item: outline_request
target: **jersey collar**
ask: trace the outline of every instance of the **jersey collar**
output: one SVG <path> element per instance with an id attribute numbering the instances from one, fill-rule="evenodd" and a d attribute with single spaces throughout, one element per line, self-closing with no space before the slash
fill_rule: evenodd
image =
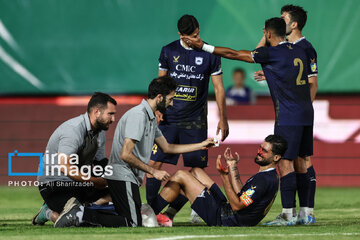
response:
<path id="1" fill-rule="evenodd" d="M 283 41 L 278 44 L 279 45 L 284 44 L 289 42 L 287 41 Z"/>
<path id="2" fill-rule="evenodd" d="M 305 39 L 305 36 L 302 37 L 297 40 L 292 43 L 295 44 Z"/>
<path id="3" fill-rule="evenodd" d="M 180 45 L 187 50 L 193 50 L 193 48 L 185 46 L 185 45 L 181 39 L 178 41 L 180 41 Z"/>
<path id="4" fill-rule="evenodd" d="M 89 116 L 87 112 L 83 115 L 85 122 L 85 124 L 87 131 L 88 132 L 92 134 L 93 134 L 93 133 L 90 122 Z"/>
<path id="5" fill-rule="evenodd" d="M 274 168 L 270 168 L 262 171 L 259 172 L 268 172 L 276 169 Z"/>
<path id="6" fill-rule="evenodd" d="M 148 102 L 144 99 L 143 99 L 141 103 L 142 106 L 144 106 L 148 114 L 150 119 L 154 119 L 155 117 L 154 113 L 151 108 Z"/>

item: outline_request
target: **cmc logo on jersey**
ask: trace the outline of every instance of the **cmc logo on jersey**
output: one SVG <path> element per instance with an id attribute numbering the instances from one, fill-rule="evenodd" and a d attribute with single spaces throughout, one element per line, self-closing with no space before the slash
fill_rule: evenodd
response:
<path id="1" fill-rule="evenodd" d="M 194 73 L 196 69 L 196 66 L 186 65 L 181 64 L 177 64 L 176 66 L 176 70 L 179 71 L 189 72 Z"/>
<path id="2" fill-rule="evenodd" d="M 197 97 L 197 87 L 192 86 L 178 85 L 175 92 L 174 99 L 178 100 L 189 101 L 196 101 Z"/>

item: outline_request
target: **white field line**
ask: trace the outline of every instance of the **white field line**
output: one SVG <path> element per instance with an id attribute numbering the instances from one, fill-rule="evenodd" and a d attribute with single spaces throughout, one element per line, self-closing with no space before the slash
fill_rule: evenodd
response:
<path id="1" fill-rule="evenodd" d="M 240 234 L 220 235 L 188 235 L 169 237 L 153 238 L 147 239 L 150 240 L 172 240 L 189 239 L 210 238 L 232 237 L 237 237 L 235 238 L 244 237 L 294 237 L 300 236 L 298 237 L 313 236 L 356 236 L 360 235 L 360 233 L 318 233 L 300 234 L 302 233 L 296 234 L 285 234 L 287 233 L 281 234 L 267 234 L 263 233 L 265 234 Z"/>

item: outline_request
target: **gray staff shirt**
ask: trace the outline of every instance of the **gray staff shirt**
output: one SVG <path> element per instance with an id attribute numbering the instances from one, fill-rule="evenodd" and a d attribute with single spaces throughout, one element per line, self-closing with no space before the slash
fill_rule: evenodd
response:
<path id="1" fill-rule="evenodd" d="M 119 121 L 116 128 L 114 136 L 110 158 L 109 165 L 113 167 L 113 175 L 104 177 L 108 179 L 131 182 L 139 185 L 140 186 L 143 180 L 145 173 L 141 170 L 134 168 L 124 161 L 120 157 L 125 137 L 136 141 L 135 146 L 132 152 L 138 159 L 147 164 L 150 159 L 153 143 L 154 145 L 154 139 L 162 136 L 162 134 L 158 127 L 154 113 L 147 101 L 143 99 L 142 102 L 125 113 Z"/>
<path id="2" fill-rule="evenodd" d="M 80 149 L 84 147 L 85 137 L 87 133 L 93 135 L 88 114 L 86 113 L 71 119 L 63 123 L 54 131 L 49 140 L 47 145 L 45 154 L 43 160 L 43 175 L 38 177 L 38 181 L 43 183 L 55 181 L 73 181 L 72 179 L 60 172 L 58 168 L 52 168 L 52 166 L 58 165 L 58 159 L 59 158 L 55 157 L 53 162 L 51 158 L 52 154 L 63 153 L 69 156 L 72 154 L 77 154 Z M 106 158 L 105 151 L 105 144 L 106 140 L 105 131 L 99 131 L 97 139 L 98 148 L 94 160 L 101 160 Z"/>

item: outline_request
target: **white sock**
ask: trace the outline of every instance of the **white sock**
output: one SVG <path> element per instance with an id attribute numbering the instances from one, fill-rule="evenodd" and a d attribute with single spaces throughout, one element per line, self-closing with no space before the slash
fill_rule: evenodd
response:
<path id="1" fill-rule="evenodd" d="M 79 219 L 79 223 L 82 223 L 83 222 L 84 208 L 83 206 L 80 206 L 80 211 L 77 212 L 76 215 Z"/>
<path id="2" fill-rule="evenodd" d="M 307 216 L 308 212 L 308 207 L 300 207 L 299 210 L 299 217 L 302 218 Z"/>
<path id="3" fill-rule="evenodd" d="M 52 209 L 51 211 L 51 209 L 47 209 L 45 213 L 46 217 L 47 220 L 51 220 Z"/>
<path id="4" fill-rule="evenodd" d="M 313 216 L 314 212 L 314 208 L 308 208 L 308 214 L 312 214 Z"/>
<path id="5" fill-rule="evenodd" d="M 289 220 L 293 217 L 292 213 L 293 215 L 293 208 L 283 208 L 282 211 L 282 215 L 286 218 L 284 219 Z"/>
<path id="6" fill-rule="evenodd" d="M 192 208 L 192 210 L 191 215 L 193 216 L 196 215 L 194 216 L 198 215 Z"/>

